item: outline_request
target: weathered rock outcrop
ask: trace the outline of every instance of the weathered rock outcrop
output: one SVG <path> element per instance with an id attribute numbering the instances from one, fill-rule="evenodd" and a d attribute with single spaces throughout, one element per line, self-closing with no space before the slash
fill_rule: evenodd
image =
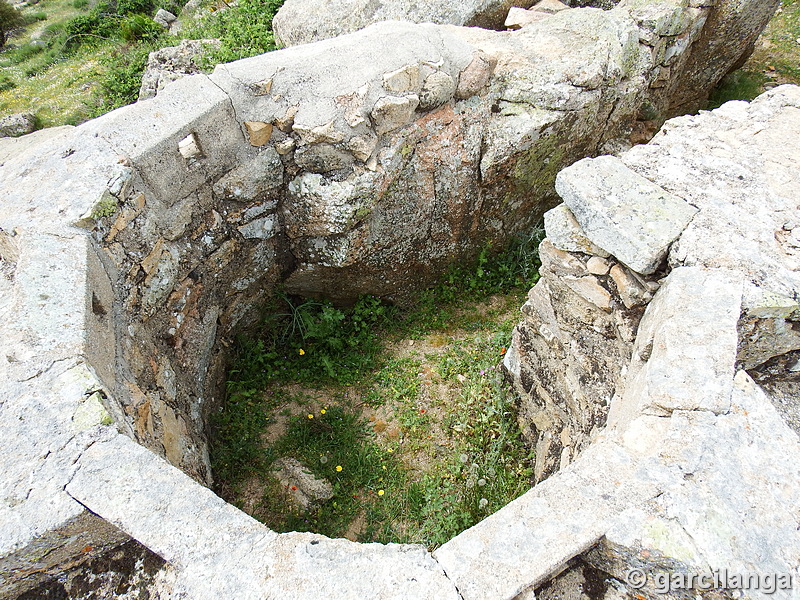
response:
<path id="1" fill-rule="evenodd" d="M 651 48 L 655 64 L 662 65 L 652 85 L 652 96 L 641 107 L 641 141 L 646 141 L 658 128 L 665 118 L 697 110 L 704 105 L 712 88 L 725 74 L 741 65 L 751 53 L 758 36 L 779 4 L 779 0 L 669 0 L 659 3 L 648 0 L 569 0 L 565 4 L 574 7 L 596 7 L 602 9 L 619 9 L 631 13 L 641 26 L 641 40 Z M 378 3 L 361 0 L 287 0 L 274 19 L 275 38 L 284 46 L 307 43 L 348 33 L 380 21 L 392 20 L 474 26 L 501 30 L 511 6 L 527 8 L 536 3 L 531 1 L 508 2 L 499 0 L 494 3 L 434 2 L 423 3 L 400 1 Z M 540 23 L 540 13 L 536 19 L 525 18 L 527 24 Z M 510 25 L 523 24 L 511 15 Z M 698 41 L 699 46 L 687 52 Z"/>
<path id="2" fill-rule="evenodd" d="M 6 116 L 0 119 L 0 137 L 18 137 L 30 133 L 35 129 L 36 119 L 34 114 L 30 112 L 25 112 Z"/>
<path id="3" fill-rule="evenodd" d="M 537 472 L 541 477 L 556 472 L 527 494 L 434 552 L 464 598 L 531 597 L 527 595 L 578 558 L 556 584 L 556 591 L 569 591 L 588 564 L 595 572 L 591 597 L 638 597 L 687 598 L 710 589 L 721 597 L 791 598 L 800 551 L 800 488 L 797 483 L 800 440 L 789 419 L 745 370 L 756 346 L 788 353 L 784 369 L 796 363 L 797 347 L 792 330 L 800 327 L 794 309 L 800 296 L 800 261 L 786 238 L 788 215 L 796 211 L 800 173 L 787 162 L 800 146 L 800 87 L 783 86 L 749 104 L 734 101 L 713 112 L 671 121 L 654 141 L 615 158 L 586 159 L 560 172 L 557 182 L 572 220 L 556 213 L 543 246 L 542 278 L 531 292 L 504 363 L 520 394 L 522 423 L 538 436 Z M 613 246 L 622 257 L 634 249 L 650 275 L 634 271 L 609 252 Z M 643 249 L 642 238 L 664 239 L 666 221 L 674 223 L 670 240 Z M 755 321 L 766 328 L 758 339 L 742 329 Z M 582 250 L 556 248 L 562 238 L 570 245 L 583 238 Z M 605 250 L 602 257 L 586 253 L 590 243 Z M 646 212 L 629 202 L 651 204 Z M 695 212 L 687 223 L 687 205 Z M 564 222 L 574 228 L 567 237 Z M 531 579 L 532 570 L 546 575 Z"/>
<path id="4" fill-rule="evenodd" d="M 619 4 L 620 0 L 564 0 L 564 3 L 572 7 L 595 7 L 605 9 L 607 10 L 612 8 Z"/>
<path id="5" fill-rule="evenodd" d="M 712 88 L 727 73 L 742 65 L 752 51 L 757 38 L 778 6 L 780 0 L 669 0 L 659 3 L 648 0 L 569 0 L 564 4 L 574 7 L 595 7 L 608 10 L 617 9 L 630 13 L 637 21 L 641 31 L 641 41 L 650 47 L 654 64 L 659 66 L 657 76 L 650 82 L 651 94 L 641 104 L 638 143 L 648 140 L 666 118 L 695 111 L 704 106 Z M 276 39 L 285 46 L 307 43 L 356 31 L 376 22 L 393 19 L 420 23 L 427 22 L 501 29 L 512 6 L 528 8 L 537 3 L 499 1 L 494 4 L 391 2 L 367 5 L 361 0 L 327 0 L 322 3 L 311 0 L 287 0 L 277 14 L 274 21 Z M 551 10 L 544 5 L 543 12 L 520 21 L 509 14 L 511 25 L 539 23 Z M 538 4 L 547 5 L 550 0 Z"/>
<path id="6" fill-rule="evenodd" d="M 703 31 L 697 41 L 697 52 L 690 52 L 682 68 L 682 75 L 666 86 L 666 96 L 670 98 L 670 110 L 668 116 L 673 116 L 695 111 L 704 107 L 708 92 L 702 95 L 697 95 L 697 90 L 705 85 L 706 81 L 718 82 L 725 74 L 742 66 L 754 49 L 757 38 L 773 14 L 779 3 L 772 0 L 738 0 L 734 2 L 718 1 L 710 13 Z M 698 0 L 692 5 L 703 6 L 708 4 L 709 0 Z"/>
<path id="7" fill-rule="evenodd" d="M 151 52 L 144 72 L 138 97 L 140 101 L 153 97 L 168 84 L 186 75 L 201 73 L 200 62 L 207 47 L 219 46 L 219 40 L 207 39 L 205 40 L 182 40 L 178 46 L 167 47 Z"/>
<path id="8" fill-rule="evenodd" d="M 314 42 L 353 32 L 375 23 L 391 20 L 448 25 L 472 26 L 493 29 L 502 29 L 507 13 L 512 6 L 529 7 L 537 0 L 472 0 L 460 2 L 449 2 L 445 0 L 437 0 L 423 3 L 392 0 L 375 1 L 359 0 L 286 0 L 273 19 L 273 29 L 276 41 L 279 46 L 285 47 Z"/>
<path id="9" fill-rule="evenodd" d="M 498 30 L 505 29 L 507 15 L 517 7 L 524 9 L 535 7 L 547 15 L 557 11 L 552 6 L 612 8 L 621 0 L 569 0 L 563 4 L 558 0 L 505 0 L 450 2 L 442 0 L 420 3 L 407 0 L 388 0 L 368 2 L 364 0 L 324 0 L 315 2 L 310 0 L 285 0 L 272 22 L 277 45 L 285 47 L 327 39 L 356 31 L 375 23 L 390 20 L 476 27 Z"/>

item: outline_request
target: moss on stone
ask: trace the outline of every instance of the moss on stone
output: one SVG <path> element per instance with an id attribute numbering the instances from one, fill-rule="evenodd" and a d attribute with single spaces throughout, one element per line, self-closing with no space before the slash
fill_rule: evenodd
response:
<path id="1" fill-rule="evenodd" d="M 111 216 L 116 212 L 118 205 L 117 199 L 111 195 L 107 190 L 98 202 L 94 206 L 90 215 L 90 218 L 97 220 Z"/>
<path id="2" fill-rule="evenodd" d="M 545 195 L 553 193 L 556 175 L 564 166 L 563 162 L 565 151 L 560 145 L 557 134 L 539 139 L 524 156 L 520 156 L 511 173 L 514 182 L 513 195 L 517 195 L 534 193 Z"/>

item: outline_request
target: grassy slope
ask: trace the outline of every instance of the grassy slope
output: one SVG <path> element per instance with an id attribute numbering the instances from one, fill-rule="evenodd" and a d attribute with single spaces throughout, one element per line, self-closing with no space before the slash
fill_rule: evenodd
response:
<path id="1" fill-rule="evenodd" d="M 87 7 L 75 8 L 73 0 L 43 0 L 36 5 L 22 9 L 25 15 L 46 15 L 46 19 L 36 21 L 16 31 L 0 54 L 0 73 L 5 81 L 12 81 L 15 87 L 0 92 L 0 115 L 31 111 L 36 113 L 42 127 L 79 123 L 96 115 L 100 104 L 98 97 L 101 89 L 97 82 L 105 68 L 99 59 L 110 51 L 107 45 L 81 50 L 73 56 L 58 61 L 51 67 L 42 69 L 45 58 L 45 51 L 34 52 L 30 42 L 46 38 L 49 29 L 54 29 L 74 16 L 86 12 Z M 26 72 L 41 69 L 40 73 L 29 76 Z"/>
<path id="2" fill-rule="evenodd" d="M 13 34 L 8 44 L 0 53 L 0 116 L 28 110 L 37 114 L 41 126 L 76 124 L 120 106 L 135 101 L 148 52 L 160 47 L 175 45 L 178 40 L 164 33 L 146 16 L 115 12 L 124 9 L 122 0 L 103 3 L 95 0 L 42 0 L 37 5 L 23 9 L 23 13 L 31 23 Z M 187 38 L 220 38 L 222 47 L 207 56 L 208 66 L 262 53 L 275 48 L 270 22 L 283 0 L 240 0 L 223 10 L 200 9 L 195 15 L 202 18 L 183 17 L 185 29 L 180 36 Z M 95 5 L 103 13 L 97 25 L 80 25 L 81 34 L 68 37 L 58 31 L 74 17 L 82 16 L 97 24 Z M 175 11 L 181 0 L 157 0 L 151 3 L 133 0 L 140 11 L 154 12 L 153 4 Z M 77 50 L 66 54 L 62 52 L 65 39 L 81 43 Z M 141 28 L 130 21 L 137 18 L 150 27 Z M 48 40 L 52 43 L 47 47 L 36 46 Z"/>

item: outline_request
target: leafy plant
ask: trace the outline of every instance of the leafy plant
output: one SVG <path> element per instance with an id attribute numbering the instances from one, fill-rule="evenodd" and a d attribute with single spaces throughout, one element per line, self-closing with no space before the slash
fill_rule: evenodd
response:
<path id="1" fill-rule="evenodd" d="M 351 382 L 366 370 L 374 367 L 376 356 L 380 348 L 374 328 L 384 323 L 393 310 L 373 297 L 363 297 L 349 310 L 338 309 L 328 302 L 310 300 L 298 303 L 286 296 L 280 296 L 279 300 L 285 304 L 287 310 L 268 315 L 265 321 L 263 337 L 258 341 L 263 352 L 261 361 L 266 360 L 271 364 L 262 369 L 271 378 L 309 382 L 331 380 L 343 383 Z"/>
<path id="2" fill-rule="evenodd" d="M 133 15 L 146 15 L 155 12 L 155 6 L 152 0 L 116 0 L 116 6 L 113 10 L 114 13 L 122 16 Z"/>
<path id="3" fill-rule="evenodd" d="M 161 44 L 158 38 L 134 44 L 126 44 L 116 48 L 102 60 L 106 68 L 105 72 L 100 81 L 103 91 L 103 103 L 101 112 L 105 112 L 136 101 L 141 85 L 142 74 L 147 64 L 149 53 L 159 48 Z"/>
<path id="4" fill-rule="evenodd" d="M 130 42 L 140 40 L 157 38 L 163 31 L 161 27 L 146 15 L 139 13 L 135 13 L 125 16 L 119 26 L 119 33 L 123 40 Z"/>
<path id="5" fill-rule="evenodd" d="M 204 57 L 205 65 L 208 69 L 216 64 L 261 54 L 275 49 L 275 43 L 272 31 L 272 21 L 284 0 L 241 0 L 235 5 L 226 7 L 213 13 L 186 35 L 195 39 L 208 38 L 218 38 L 221 42 L 219 49 L 213 49 Z"/>
<path id="6" fill-rule="evenodd" d="M 96 9 L 88 14 L 74 17 L 64 24 L 61 35 L 52 42 L 52 46 L 60 46 L 62 52 L 70 52 L 87 43 L 111 39 L 117 31 L 120 19 L 117 15 L 103 12 Z"/>

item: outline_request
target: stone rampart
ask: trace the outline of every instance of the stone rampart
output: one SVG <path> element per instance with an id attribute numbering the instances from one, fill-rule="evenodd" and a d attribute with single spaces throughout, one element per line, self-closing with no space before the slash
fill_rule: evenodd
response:
<path id="1" fill-rule="evenodd" d="M 625 140 L 638 121 L 644 101 L 658 96 L 666 62 L 688 60 L 713 8 L 661 1 L 644 12 L 621 6 L 611 11 L 573 8 L 511 34 L 436 25 L 378 24 L 359 33 L 220 66 L 212 76 L 194 75 L 170 84 L 153 99 L 114 112 L 76 128 L 59 128 L 4 142 L 0 150 L 0 299 L 3 347 L 0 376 L 7 383 L 0 400 L 2 492 L 0 499 L 0 595 L 14 598 L 69 567 L 88 561 L 133 538 L 167 561 L 164 578 L 175 597 L 221 597 L 318 596 L 321 580 L 332 597 L 510 597 L 549 578 L 568 560 L 594 545 L 613 523 L 613 514 L 555 555 L 542 546 L 546 565 L 533 562 L 495 589 L 476 568 L 463 575 L 459 556 L 474 533 L 464 533 L 432 556 L 416 546 L 363 546 L 306 534 L 277 535 L 221 501 L 200 484 L 210 483 L 205 420 L 218 401 L 228 345 L 280 281 L 292 292 L 348 301 L 368 292 L 401 302 L 453 261 L 470 257 L 488 239 L 500 244 L 532 224 L 558 200 L 552 185 L 562 167 Z M 479 527 L 517 528 L 514 519 L 539 497 L 562 493 L 551 479 Z M 355 578 L 350 573 L 369 562 L 371 577 Z M 623 342 L 631 344 L 636 326 L 631 323 Z M 375 58 L 376 46 L 393 48 Z"/>

